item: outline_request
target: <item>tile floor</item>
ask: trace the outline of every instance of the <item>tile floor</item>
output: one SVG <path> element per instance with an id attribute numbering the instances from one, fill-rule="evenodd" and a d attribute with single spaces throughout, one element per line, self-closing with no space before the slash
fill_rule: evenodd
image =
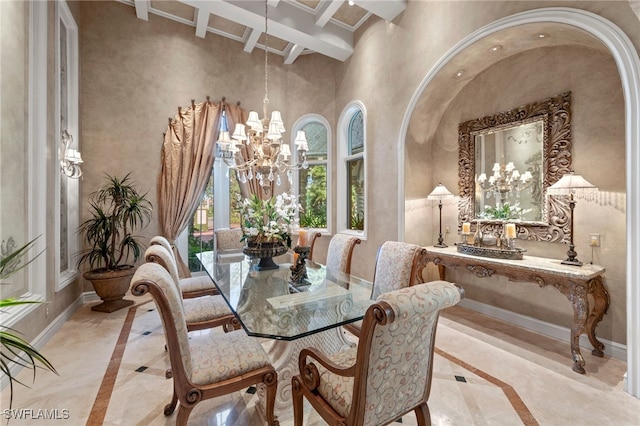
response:
<path id="1" fill-rule="evenodd" d="M 640 401 L 621 390 L 625 363 L 615 359 L 593 357 L 585 347 L 587 375 L 572 372 L 568 344 L 520 329 L 462 308 L 454 307 L 444 312 L 438 325 L 433 379 L 429 403 L 433 425 L 640 425 Z M 10 419 L 11 426 L 60 424 L 79 425 L 175 425 L 175 414 L 166 418 L 162 412 L 171 395 L 172 382 L 164 377 L 168 363 L 160 320 L 152 300 L 136 297 L 136 305 L 111 314 L 92 312 L 89 304 L 82 306 L 41 351 L 58 369 L 59 375 L 40 370 L 34 383 L 29 372 L 23 371 L 18 377 L 32 388 L 17 386 L 14 393 L 13 409 L 21 412 L 27 419 Z M 257 397 L 248 390 L 201 403 L 192 412 L 189 425 L 260 425 L 261 421 L 254 406 Z M 305 418 L 305 425 L 313 426 L 326 424 L 310 409 Z M 416 425 L 415 417 L 411 414 L 403 417 L 401 424 Z M 8 408 L 8 388 L 1 393 L 2 409 Z M 45 413 L 37 410 L 45 410 L 59 420 L 44 420 Z M 281 426 L 292 426 L 291 419 L 281 418 Z M 0 416 L 6 418 L 6 412 L 0 410 Z"/>

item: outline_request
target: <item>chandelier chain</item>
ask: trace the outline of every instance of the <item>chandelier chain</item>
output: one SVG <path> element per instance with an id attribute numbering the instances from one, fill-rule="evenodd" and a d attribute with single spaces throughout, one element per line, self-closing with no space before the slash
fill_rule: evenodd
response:
<path id="1" fill-rule="evenodd" d="M 268 51 L 269 45 L 268 22 L 268 4 L 267 0 L 265 0 L 265 97 L 263 101 L 265 105 L 265 117 L 266 115 L 266 106 L 269 102 L 268 95 Z"/>

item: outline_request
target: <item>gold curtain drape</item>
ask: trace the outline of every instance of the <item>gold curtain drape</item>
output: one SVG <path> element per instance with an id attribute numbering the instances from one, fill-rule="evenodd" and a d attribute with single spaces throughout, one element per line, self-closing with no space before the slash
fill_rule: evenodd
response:
<path id="1" fill-rule="evenodd" d="M 176 238 L 190 223 L 209 179 L 214 162 L 215 147 L 223 102 L 219 103 L 211 102 L 208 97 L 206 102 L 195 104 L 193 100 L 191 106 L 184 110 L 179 108 L 178 113 L 169 123 L 164 138 L 161 156 L 161 170 L 157 185 L 159 217 L 161 232 L 173 245 Z M 174 247 L 174 252 L 178 266 L 180 277 L 187 277 L 191 275 L 188 267 Z"/>

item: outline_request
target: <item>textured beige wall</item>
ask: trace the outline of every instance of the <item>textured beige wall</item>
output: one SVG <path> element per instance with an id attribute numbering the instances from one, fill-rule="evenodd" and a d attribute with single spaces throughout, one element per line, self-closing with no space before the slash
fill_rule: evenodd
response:
<path id="1" fill-rule="evenodd" d="M 372 21 L 358 31 L 355 52 L 341 67 L 338 73 L 336 108 L 338 114 L 349 101 L 360 100 L 366 105 L 368 116 L 367 177 L 369 181 L 368 224 L 368 239 L 354 253 L 356 261 L 351 269 L 356 275 L 372 278 L 377 247 L 386 240 L 398 239 L 398 228 L 390 225 L 398 222 L 397 200 L 400 179 L 412 180 L 413 185 L 406 185 L 412 193 L 399 194 L 408 201 L 405 222 L 406 240 L 423 244 L 433 244 L 437 211 L 421 200 L 441 179 L 451 191 L 457 192 L 457 138 L 437 141 L 437 148 L 431 139 L 422 155 L 408 149 L 403 153 L 399 146 L 404 135 L 400 135 L 402 120 L 411 98 L 424 77 L 443 55 L 469 34 L 498 19 L 523 11 L 537 8 L 558 6 L 579 8 L 599 14 L 620 26 L 639 49 L 640 45 L 640 27 L 627 2 L 427 2 L 409 1 L 405 11 L 392 22 Z M 582 223 L 576 232 L 583 237 L 588 232 L 598 232 L 604 235 L 602 247 L 593 260 L 606 265 L 608 286 L 612 289 L 616 307 L 611 310 L 597 331 L 601 336 L 624 343 L 624 281 L 624 213 L 609 207 L 592 206 L 581 209 L 579 204 L 576 211 L 576 223 Z M 617 164 L 617 170 L 624 170 L 624 141 L 621 133 L 611 141 L 590 144 L 574 156 L 574 166 L 587 177 L 591 176 L 591 155 L 598 155 Z M 548 294 L 556 305 L 548 308 L 539 304 L 527 306 L 524 312 L 563 325 L 567 324 L 569 305 L 553 288 L 538 290 L 537 301 L 548 299 L 543 294 Z M 514 310 L 531 296 L 527 286 L 519 286 L 516 294 L 503 292 L 498 295 L 487 293 L 484 300 L 489 302 L 501 297 L 507 309 Z M 622 173 L 618 178 L 607 177 L 601 184 L 595 175 L 593 179 L 604 190 L 619 198 L 624 192 L 624 177 Z M 615 219 L 596 227 L 585 221 L 584 214 L 594 214 L 597 209 L 597 217 L 610 217 Z M 456 95 L 442 98 L 443 105 L 429 105 L 425 114 L 439 114 Z M 544 253 L 563 256 L 567 247 L 557 244 Z M 404 155 L 406 173 L 402 177 L 397 174 L 398 155 Z M 621 100 L 613 102 L 608 93 L 606 101 L 598 100 L 599 107 L 610 108 L 611 101 L 620 108 Z M 456 206 L 446 206 L 444 217 L 457 218 Z M 546 94 L 553 95 L 568 89 L 566 84 L 559 84 Z M 519 84 L 509 85 L 509 96 L 515 96 L 522 90 Z M 573 101 L 585 105 L 590 102 L 577 93 Z M 608 125 L 592 129 L 600 134 L 610 131 Z M 590 251 L 582 248 L 581 257 L 589 261 Z M 617 120 L 611 126 L 616 132 L 623 132 Z M 519 104 L 506 98 L 506 109 Z M 576 133 L 574 140 L 585 147 L 580 134 Z M 620 83 L 618 79 L 612 94 L 620 93 Z M 448 124 L 457 126 L 458 120 L 453 120 Z M 455 218 L 450 225 L 455 230 Z"/>
<path id="2" fill-rule="evenodd" d="M 122 175 L 131 171 L 133 179 L 142 190 L 148 190 L 152 204 L 156 206 L 156 183 L 160 167 L 160 154 L 162 135 L 166 130 L 168 117 L 175 115 L 178 106 L 187 107 L 192 99 L 201 103 L 208 94 L 214 101 L 226 96 L 228 102 L 241 101 L 244 108 L 257 110 L 262 116 L 262 100 L 264 96 L 264 51 L 258 48 L 251 54 L 243 52 L 241 43 L 208 33 L 205 39 L 196 38 L 193 28 L 151 14 L 148 23 L 137 19 L 133 7 L 114 2 L 82 2 L 81 63 L 81 110 L 82 130 L 81 139 L 85 173 L 82 190 L 85 212 L 87 196 L 99 186 L 105 173 Z M 280 109 L 288 130 L 300 116 L 309 113 L 320 113 L 333 125 L 335 115 L 334 96 L 336 62 L 320 55 L 303 55 L 292 65 L 284 66 L 282 56 L 269 54 L 269 89 L 270 109 Z M 147 238 L 158 233 L 156 211 L 153 224 L 143 231 Z"/>
<path id="3" fill-rule="evenodd" d="M 574 47 L 541 48 L 518 54 L 499 62 L 468 83 L 450 103 L 435 133 L 433 140 L 423 144 L 407 144 L 410 157 L 420 156 L 435 159 L 430 168 L 434 177 L 447 182 L 457 182 L 457 127 L 460 122 L 507 110 L 525 103 L 546 98 L 565 91 L 572 91 L 572 118 L 573 168 L 602 191 L 597 202 L 578 201 L 575 213 L 575 243 L 580 260 L 591 261 L 591 250 L 588 244 L 589 233 L 599 233 L 602 237 L 602 247 L 594 249 L 593 262 L 607 267 L 606 282 L 612 301 L 608 314 L 598 328 L 599 336 L 619 342 L 625 342 L 626 240 L 624 201 L 625 192 L 625 166 L 624 125 L 624 104 L 622 90 L 615 63 L 611 55 L 593 49 Z M 567 326 L 571 325 L 572 313 L 568 300 L 553 288 L 540 288 L 532 283 L 510 283 L 504 278 L 493 280 L 481 280 L 468 273 L 448 274 L 448 278 L 463 284 L 468 298 L 553 323 Z M 519 242 L 518 245 L 527 249 L 527 254 L 564 259 L 567 246 L 559 243 Z M 457 236 L 457 209 L 452 205 L 442 221 L 453 229 L 452 240 Z M 429 104 L 414 111 L 413 123 L 429 112 Z M 417 176 L 421 172 L 420 168 L 406 168 L 407 176 Z M 427 209 L 411 212 L 416 216 L 426 216 Z"/>

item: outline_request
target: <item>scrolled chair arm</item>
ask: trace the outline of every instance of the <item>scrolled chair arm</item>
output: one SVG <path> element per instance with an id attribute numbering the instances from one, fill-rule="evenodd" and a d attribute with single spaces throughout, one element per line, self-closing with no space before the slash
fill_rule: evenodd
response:
<path id="1" fill-rule="evenodd" d="M 302 380 L 304 384 L 308 389 L 313 390 L 319 386 L 320 382 L 320 374 L 314 362 L 309 362 L 308 357 L 317 362 L 325 368 L 333 373 L 340 375 L 340 376 L 351 377 L 355 376 L 356 368 L 355 364 L 347 368 L 341 366 L 332 361 L 322 353 L 318 352 L 312 348 L 303 348 L 299 355 L 299 369 Z"/>

